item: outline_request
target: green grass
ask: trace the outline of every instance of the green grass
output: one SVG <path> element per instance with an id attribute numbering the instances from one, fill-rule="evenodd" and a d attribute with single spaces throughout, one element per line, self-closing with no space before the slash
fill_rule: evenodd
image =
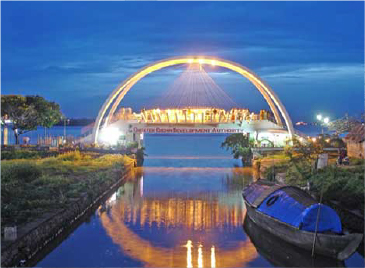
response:
<path id="1" fill-rule="evenodd" d="M 16 162 L 2 161 L 1 170 L 1 179 L 2 183 L 10 183 L 17 184 L 30 182 L 36 179 L 42 175 L 42 172 L 38 165 L 37 166 L 34 162 L 26 161 L 18 161 Z"/>
<path id="2" fill-rule="evenodd" d="M 27 150 L 21 149 L 23 150 L 14 150 L 6 151 L 2 150 L 1 153 L 1 160 L 24 159 L 38 159 L 47 157 L 54 156 L 58 155 L 58 152 L 40 151 Z"/>
<path id="3" fill-rule="evenodd" d="M 126 163 L 132 160 L 124 155 L 106 155 L 99 157 L 95 154 L 84 154 L 77 152 L 72 152 L 53 157 L 42 159 L 29 159 L 7 160 L 1 162 L 1 178 L 2 182 L 1 193 L 1 203 L 2 215 L 1 219 L 2 227 L 10 225 L 18 225 L 30 221 L 43 213 L 66 207 L 70 204 L 71 199 L 80 197 L 82 193 L 87 193 L 89 198 L 94 198 L 98 190 L 110 185 L 120 177 Z"/>
<path id="4" fill-rule="evenodd" d="M 113 167 L 121 166 L 124 162 L 125 156 L 119 155 L 105 155 L 98 157 L 97 154 L 83 154 L 77 151 L 73 152 L 67 153 L 54 157 L 43 159 L 37 161 L 37 165 L 40 166 L 43 172 L 51 174 L 51 173 L 62 174 L 79 174 L 89 172 L 93 172 L 105 169 L 109 169 Z"/>
<path id="5" fill-rule="evenodd" d="M 281 153 L 269 154 L 263 157 L 262 159 L 274 159 L 289 160 L 289 157 L 287 156 L 282 152 Z"/>

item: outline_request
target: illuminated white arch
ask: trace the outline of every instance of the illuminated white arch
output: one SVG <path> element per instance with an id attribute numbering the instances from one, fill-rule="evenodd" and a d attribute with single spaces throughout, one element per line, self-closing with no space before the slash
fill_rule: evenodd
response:
<path id="1" fill-rule="evenodd" d="M 110 108 L 109 114 L 106 119 L 105 126 L 108 125 L 109 120 L 116 110 L 119 104 L 129 90 L 141 79 L 152 72 L 171 66 L 181 64 L 192 63 L 209 64 L 229 69 L 238 73 L 245 77 L 252 83 L 253 83 L 266 100 L 275 117 L 277 124 L 282 126 L 282 123 L 277 108 L 278 108 L 284 120 L 289 133 L 290 138 L 294 135 L 294 130 L 292 122 L 283 104 L 273 90 L 253 72 L 247 68 L 237 63 L 213 57 L 199 56 L 183 56 L 181 57 L 175 57 L 162 60 L 151 64 L 141 69 L 122 82 L 117 88 L 115 88 L 103 105 L 99 112 L 94 125 L 92 136 L 92 142 L 97 143 L 98 136 L 100 125 L 106 112 Z"/>

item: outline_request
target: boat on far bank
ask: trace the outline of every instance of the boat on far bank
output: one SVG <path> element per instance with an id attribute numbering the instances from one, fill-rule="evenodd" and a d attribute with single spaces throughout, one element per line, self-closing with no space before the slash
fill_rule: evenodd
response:
<path id="1" fill-rule="evenodd" d="M 242 194 L 246 205 L 248 217 L 259 226 L 276 236 L 291 244 L 310 251 L 314 249 L 314 253 L 335 258 L 339 260 L 345 260 L 355 252 L 362 240 L 363 234 L 344 234 L 340 218 L 334 210 L 328 206 L 319 203 L 306 192 L 295 186 L 280 185 L 264 180 L 259 180 L 245 187 Z"/>

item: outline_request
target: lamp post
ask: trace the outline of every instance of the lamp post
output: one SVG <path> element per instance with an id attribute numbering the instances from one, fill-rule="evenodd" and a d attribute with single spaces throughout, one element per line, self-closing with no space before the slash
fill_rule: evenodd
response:
<path id="1" fill-rule="evenodd" d="M 316 117 L 319 122 L 320 122 L 322 129 L 322 135 L 324 134 L 323 127 L 324 125 L 328 125 L 329 121 L 330 121 L 329 117 L 324 117 L 320 114 L 319 113 Z"/>
<path id="2" fill-rule="evenodd" d="M 64 119 L 64 144 L 66 140 L 66 123 L 69 123 L 70 119 L 67 119 L 65 116 Z"/>

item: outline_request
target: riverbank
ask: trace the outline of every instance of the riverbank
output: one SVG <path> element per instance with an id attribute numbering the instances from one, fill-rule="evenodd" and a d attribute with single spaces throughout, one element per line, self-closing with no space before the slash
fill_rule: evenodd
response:
<path id="1" fill-rule="evenodd" d="M 73 152 L 54 157 L 42 159 L 12 160 L 2 161 L 2 262 L 2 266 L 18 265 L 29 259 L 70 225 L 72 224 L 105 195 L 112 188 L 121 181 L 122 175 L 134 166 L 134 160 L 128 157 L 120 155 L 114 155 L 82 154 L 78 152 Z M 16 227 L 16 238 L 4 237 L 4 227 Z"/>
<path id="2" fill-rule="evenodd" d="M 322 197 L 322 202 L 330 206 L 336 210 L 340 216 L 344 226 L 352 231 L 364 233 L 364 169 L 363 162 L 356 159 L 350 159 L 350 166 L 338 166 L 334 165 L 336 158 L 333 157 L 329 159 L 329 165 L 325 168 L 314 171 L 310 171 L 300 162 L 293 165 L 289 160 L 282 156 L 275 157 L 267 157 L 254 161 L 253 166 L 256 170 L 260 170 L 260 177 L 266 179 L 280 183 L 298 186 L 304 188 L 313 196 L 318 200 Z M 299 176 L 300 170 L 304 170 L 307 173 L 306 176 Z"/>

